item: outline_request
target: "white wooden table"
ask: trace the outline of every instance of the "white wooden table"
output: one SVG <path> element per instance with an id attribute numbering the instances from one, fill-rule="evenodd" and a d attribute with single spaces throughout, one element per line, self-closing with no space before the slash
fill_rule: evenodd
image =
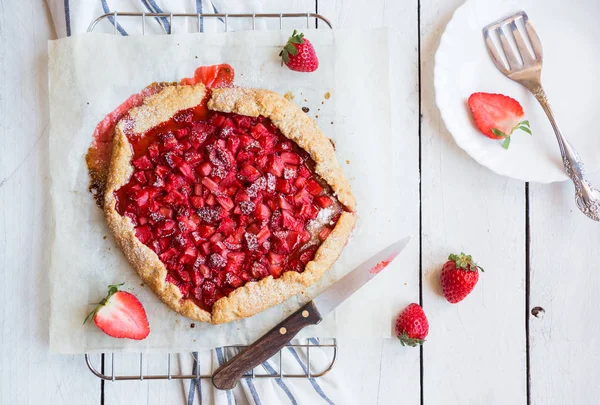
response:
<path id="1" fill-rule="evenodd" d="M 600 394 L 598 362 L 600 358 L 599 326 L 595 318 L 599 305 L 600 275 L 596 261 L 600 247 L 600 226 L 584 217 L 575 207 L 570 183 L 548 185 L 528 184 L 503 178 L 478 165 L 456 146 L 436 110 L 432 85 L 434 54 L 445 25 L 462 0 L 297 0 L 283 4 L 264 5 L 263 11 L 279 12 L 316 10 L 331 19 L 335 27 L 356 28 L 387 26 L 392 28 L 392 97 L 395 133 L 404 138 L 405 156 L 399 176 L 406 185 L 405 199 L 398 208 L 420 213 L 403 219 L 406 230 L 420 237 L 402 257 L 410 275 L 406 285 L 397 288 L 407 302 L 421 302 L 430 320 L 430 335 L 421 350 L 401 347 L 396 340 L 364 342 L 340 341 L 340 359 L 333 372 L 342 375 L 358 404 L 592 404 Z M 21 2 L 0 0 L 0 243 L 0 268 L 4 277 L 0 292 L 0 404 L 153 404 L 174 403 L 176 397 L 184 403 L 182 385 L 172 382 L 102 383 L 88 372 L 82 357 L 48 354 L 48 249 L 44 242 L 48 196 L 43 186 L 47 179 L 47 138 L 44 131 L 48 123 L 46 41 L 55 35 L 44 0 Z M 449 252 L 467 250 L 483 264 L 486 270 L 471 297 L 458 305 L 450 305 L 441 297 L 438 281 L 440 267 Z M 534 307 L 544 308 L 536 316 L 531 315 Z M 600 184 L 600 174 L 591 177 Z"/>

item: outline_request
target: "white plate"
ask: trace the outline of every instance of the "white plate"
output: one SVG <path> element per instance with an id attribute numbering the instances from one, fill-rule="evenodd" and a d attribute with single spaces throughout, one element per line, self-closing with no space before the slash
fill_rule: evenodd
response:
<path id="1" fill-rule="evenodd" d="M 600 3 L 596 0 L 579 0 L 575 3 L 562 0 L 511 0 L 505 1 L 469 0 L 457 10 L 441 38 L 435 59 L 434 80 L 437 105 L 448 129 L 460 147 L 481 164 L 502 175 L 526 181 L 546 183 L 566 180 L 556 139 L 548 120 L 536 100 L 525 88 L 505 77 L 496 69 L 489 56 L 483 40 L 482 27 L 523 9 L 527 13 L 541 40 L 544 52 L 542 81 L 562 131 L 579 153 L 589 172 L 600 169 L 600 138 L 597 121 L 600 111 L 598 92 L 600 88 L 600 48 L 595 41 L 600 37 Z M 475 92 L 503 93 L 520 101 L 531 126 L 533 137 L 521 131 L 514 131 L 509 150 L 502 149 L 500 142 L 485 137 L 475 128 L 467 103 L 468 96 Z"/>

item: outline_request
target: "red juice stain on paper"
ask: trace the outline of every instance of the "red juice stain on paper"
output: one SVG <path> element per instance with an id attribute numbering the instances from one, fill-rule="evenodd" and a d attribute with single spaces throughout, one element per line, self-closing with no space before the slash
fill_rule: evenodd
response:
<path id="1" fill-rule="evenodd" d="M 94 196 L 98 205 L 103 206 L 106 179 L 110 163 L 114 131 L 117 124 L 133 108 L 142 105 L 146 98 L 155 94 L 171 83 L 152 83 L 140 92 L 132 95 L 96 125 L 93 135 L 93 139 L 86 155 L 86 161 L 90 177 L 90 183 L 89 190 Z M 234 69 L 228 64 L 201 66 L 196 69 L 193 77 L 181 79 L 179 85 L 193 85 L 202 83 L 209 88 L 227 87 L 233 85 L 234 75 Z"/>
<path id="2" fill-rule="evenodd" d="M 392 260 L 384 260 L 375 265 L 374 267 L 369 270 L 369 273 L 373 274 L 377 274 L 383 270 L 391 261 Z"/>

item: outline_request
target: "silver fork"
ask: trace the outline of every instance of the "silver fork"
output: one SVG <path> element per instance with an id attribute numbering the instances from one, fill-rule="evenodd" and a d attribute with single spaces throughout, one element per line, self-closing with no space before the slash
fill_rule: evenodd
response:
<path id="1" fill-rule="evenodd" d="M 600 192 L 592 186 L 586 179 L 583 164 L 578 154 L 561 132 L 557 124 L 541 83 L 541 75 L 543 55 L 541 42 L 526 13 L 522 11 L 521 12 L 488 25 L 483 30 L 484 39 L 491 57 L 496 66 L 504 75 L 526 87 L 537 99 L 548 117 L 556 135 L 562 157 L 565 172 L 575 185 L 577 207 L 592 220 L 600 221 Z M 492 32 L 497 32 L 503 52 L 509 64 L 503 61 L 490 35 Z M 506 36 L 506 29 L 510 30 L 514 39 L 520 59 L 515 53 Z M 528 36 L 534 54 L 532 55 L 526 45 L 524 35 Z M 515 23 L 521 19 L 527 33 L 523 33 L 521 28 Z"/>

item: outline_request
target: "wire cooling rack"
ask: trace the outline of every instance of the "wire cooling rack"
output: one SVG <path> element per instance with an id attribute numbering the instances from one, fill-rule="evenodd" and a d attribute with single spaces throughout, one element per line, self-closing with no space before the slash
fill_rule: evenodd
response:
<path id="1" fill-rule="evenodd" d="M 108 381 L 212 379 L 212 370 L 204 374 L 197 366 L 196 353 L 182 354 L 174 354 L 170 353 L 162 354 L 158 371 L 149 372 L 147 355 L 143 353 L 134 354 L 136 360 L 128 359 L 121 364 L 116 357 L 121 354 L 109 353 L 103 353 L 99 355 L 85 354 L 85 362 L 91 372 L 98 378 Z M 256 21 L 262 19 L 279 21 L 279 29 L 283 28 L 283 19 L 305 19 L 305 27 L 310 28 L 311 22 L 314 18 L 315 28 L 319 28 L 319 21 L 323 22 L 327 28 L 332 29 L 332 23 L 320 14 L 312 13 L 246 14 L 234 14 L 222 13 L 208 14 L 115 12 L 100 16 L 91 22 L 88 28 L 88 32 L 92 32 L 104 21 L 108 21 L 112 26 L 112 33 L 119 35 L 119 21 L 127 20 L 141 25 L 142 35 L 146 35 L 146 24 L 158 24 L 163 33 L 168 34 L 179 33 L 173 27 L 173 22 L 184 20 L 196 20 L 198 32 L 201 32 L 202 19 L 219 19 L 223 24 L 225 33 L 230 30 L 229 21 L 242 19 L 251 20 L 251 30 L 256 30 Z M 307 344 L 289 344 L 272 358 L 279 369 L 268 373 L 258 373 L 255 368 L 245 374 L 243 378 L 317 378 L 325 375 L 332 369 L 337 358 L 337 342 L 332 338 L 330 343 L 315 342 L 312 338 Z M 292 351 L 305 353 L 306 364 L 302 363 L 300 368 L 304 371 L 300 373 L 283 372 L 283 358 L 285 349 Z M 324 367 L 320 370 L 311 362 L 311 351 L 317 349 L 324 350 L 327 360 Z M 243 350 L 246 346 L 238 345 L 220 347 L 223 352 L 226 361 L 233 355 Z M 174 356 L 177 356 L 178 371 L 173 372 Z M 158 21 L 164 18 L 168 19 L 169 24 L 162 24 Z M 136 364 L 136 372 L 131 371 L 132 364 Z M 189 372 L 183 372 L 179 370 L 192 370 Z"/>

